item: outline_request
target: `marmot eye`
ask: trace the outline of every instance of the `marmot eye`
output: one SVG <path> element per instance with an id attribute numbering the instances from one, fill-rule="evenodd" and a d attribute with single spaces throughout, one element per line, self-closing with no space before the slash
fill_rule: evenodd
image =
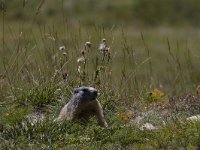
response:
<path id="1" fill-rule="evenodd" d="M 87 89 L 82 89 L 83 92 L 87 92 L 89 90 Z"/>

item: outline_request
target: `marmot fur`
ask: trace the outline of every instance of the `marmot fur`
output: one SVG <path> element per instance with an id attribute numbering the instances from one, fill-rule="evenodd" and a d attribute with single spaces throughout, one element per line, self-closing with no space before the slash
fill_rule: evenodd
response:
<path id="1" fill-rule="evenodd" d="M 105 120 L 102 107 L 98 100 L 96 99 L 98 94 L 96 89 L 92 87 L 80 87 L 74 89 L 73 94 L 71 98 L 67 104 L 63 107 L 57 119 L 56 119 L 57 121 L 72 120 L 76 120 L 84 122 L 88 122 L 89 118 L 94 115 L 96 116 L 98 121 L 99 125 L 103 127 L 107 127 L 107 123 Z"/>

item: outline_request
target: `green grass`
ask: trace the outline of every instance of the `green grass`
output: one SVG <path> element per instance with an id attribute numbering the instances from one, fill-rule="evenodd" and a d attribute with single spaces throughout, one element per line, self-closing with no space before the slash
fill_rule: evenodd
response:
<path id="1" fill-rule="evenodd" d="M 97 25 L 86 26 L 79 23 L 75 23 L 71 21 L 64 21 L 63 18 L 56 20 L 59 22 L 46 25 L 42 22 L 39 26 L 36 23 L 20 22 L 5 20 L 4 25 L 4 29 L 0 31 L 1 39 L 0 49 L 0 149 L 104 149 L 198 149 L 200 146 L 200 122 L 189 122 L 185 120 L 192 115 L 200 114 L 199 105 L 200 98 L 195 94 L 195 90 L 200 81 L 200 77 L 199 60 L 200 56 L 199 47 L 199 29 L 189 28 L 171 28 L 167 27 L 149 28 L 136 28 L 129 26 L 119 26 L 105 27 Z M 99 93 L 98 99 L 102 105 L 105 112 L 105 116 L 108 123 L 108 128 L 102 128 L 97 125 L 95 118 L 91 118 L 88 124 L 83 125 L 78 123 L 68 122 L 61 124 L 52 121 L 58 116 L 60 110 L 69 99 L 74 88 L 82 85 L 87 86 L 93 86 L 98 89 Z M 134 122 L 137 116 L 144 117 L 139 124 L 140 126 L 148 122 L 160 128 L 154 131 L 142 130 L 138 128 L 138 124 Z M 106 55 L 98 51 L 98 46 L 102 38 L 106 38 L 109 46 L 111 47 L 110 56 Z M 92 47 L 86 51 L 86 64 L 77 62 L 86 41 L 92 42 Z M 31 123 L 29 116 L 44 113 L 45 119 L 36 123 Z M 60 51 L 59 47 L 65 45 L 65 52 Z M 154 93 L 156 88 L 161 95 Z M 81 72 L 76 71 L 81 67 Z M 3 22 L 0 27 L 2 29 Z"/>
<path id="2" fill-rule="evenodd" d="M 122 33 L 120 27 L 113 30 L 106 29 L 105 31 L 100 28 L 93 27 L 85 33 L 86 29 L 78 29 L 71 27 L 65 29 L 66 31 L 62 28 L 39 31 L 39 27 L 34 27 L 34 32 L 26 31 L 20 36 L 12 37 L 14 39 L 9 41 L 10 33 L 5 36 L 5 49 L 1 51 L 2 55 L 1 68 L 1 101 L 0 105 L 1 109 L 1 147 L 12 149 L 52 149 L 66 149 L 71 148 L 76 149 L 81 147 L 85 149 L 97 149 L 101 148 L 108 149 L 122 148 L 151 149 L 181 148 L 196 149 L 199 145 L 199 122 L 186 123 L 185 118 L 199 113 L 198 106 L 198 98 L 193 106 L 189 106 L 187 102 L 177 101 L 176 107 L 169 105 L 169 97 L 188 94 L 195 93 L 195 88 L 199 82 L 199 75 L 198 63 L 199 56 L 197 39 L 199 34 L 193 34 L 194 30 L 190 29 L 182 36 L 183 30 L 176 30 L 167 28 L 168 32 L 165 32 L 166 28 L 147 30 L 140 32 L 136 30 L 126 29 Z M 73 89 L 73 88 L 83 85 L 88 85 L 96 87 L 100 91 L 99 100 L 103 106 L 109 126 L 105 129 L 99 127 L 93 117 L 87 125 L 82 125 L 70 122 L 63 124 L 57 124 L 53 122 L 62 107 L 68 100 Z M 145 117 L 140 124 L 149 122 L 162 128 L 155 131 L 140 131 L 137 126 L 133 123 L 134 117 L 123 116 L 121 113 L 131 111 L 136 117 L 145 113 Z M 107 63 L 106 59 L 102 61 L 103 54 L 97 51 L 99 41 L 105 36 L 111 48 L 111 58 Z M 89 40 L 93 43 L 92 47 L 87 54 L 87 63 L 84 71 L 83 64 L 77 64 L 77 59 L 81 56 L 80 49 L 84 48 L 84 43 Z M 45 120 L 32 125 L 27 118 L 28 115 L 39 111 L 45 115 Z M 167 96 L 161 99 L 153 96 L 153 102 L 149 94 L 155 88 L 160 89 Z M 62 44 L 66 46 L 65 55 L 58 49 Z M 68 75 L 66 79 L 63 79 L 63 71 L 67 71 Z M 77 71 L 79 65 L 81 66 L 82 72 L 80 75 Z M 52 62 L 52 56 L 56 55 L 56 61 Z M 162 106 L 167 108 L 157 108 L 156 104 Z M 165 116 L 166 110 L 169 117 Z M 187 43 L 184 42 L 188 39 Z"/>

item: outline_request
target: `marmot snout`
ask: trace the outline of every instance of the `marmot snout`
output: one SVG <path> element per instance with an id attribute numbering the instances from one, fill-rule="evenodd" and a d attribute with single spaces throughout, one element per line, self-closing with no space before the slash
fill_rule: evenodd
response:
<path id="1" fill-rule="evenodd" d="M 77 96 L 80 100 L 80 102 L 84 102 L 94 100 L 97 98 L 97 90 L 95 88 L 91 87 L 79 87 L 81 88 L 76 88 L 73 93 L 72 99 L 75 98 L 77 99 Z"/>

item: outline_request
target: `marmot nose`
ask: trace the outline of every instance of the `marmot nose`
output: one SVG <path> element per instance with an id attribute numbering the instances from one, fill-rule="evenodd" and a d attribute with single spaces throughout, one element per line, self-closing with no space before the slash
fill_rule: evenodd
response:
<path id="1" fill-rule="evenodd" d="M 98 93 L 97 92 L 97 91 L 95 91 L 93 92 L 96 97 Z"/>

